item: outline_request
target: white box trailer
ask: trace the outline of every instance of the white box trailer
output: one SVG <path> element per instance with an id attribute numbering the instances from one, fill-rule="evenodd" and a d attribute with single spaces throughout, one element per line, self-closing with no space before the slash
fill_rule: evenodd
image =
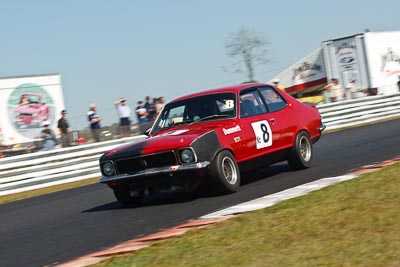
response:
<path id="1" fill-rule="evenodd" d="M 363 89 L 376 89 L 376 94 L 390 94 L 400 92 L 397 83 L 400 72 L 400 32 L 367 32 L 364 33 L 342 38 L 326 41 L 322 43 L 322 48 L 327 79 L 337 78 L 344 89 L 352 80 L 356 80 L 356 87 Z"/>
<path id="2" fill-rule="evenodd" d="M 368 65 L 370 81 L 370 86 L 374 88 L 378 88 L 378 93 L 385 94 L 390 94 L 400 92 L 397 84 L 400 74 L 400 31 L 394 32 L 373 32 L 365 33 L 365 42 L 366 54 L 368 61 Z"/>
<path id="3" fill-rule="evenodd" d="M 5 145 L 9 145 L 33 142 L 38 138 L 42 129 L 43 121 L 49 121 L 52 129 L 58 134 L 57 127 L 57 122 L 61 112 L 64 108 L 64 101 L 61 83 L 61 78 L 59 74 L 45 74 L 43 75 L 4 77 L 0 78 L 0 144 Z"/>

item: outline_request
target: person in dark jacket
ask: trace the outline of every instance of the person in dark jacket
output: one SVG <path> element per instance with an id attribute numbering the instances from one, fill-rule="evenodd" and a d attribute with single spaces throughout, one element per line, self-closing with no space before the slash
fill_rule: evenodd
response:
<path id="1" fill-rule="evenodd" d="M 66 114 L 67 114 L 66 110 L 62 110 L 61 114 L 61 118 L 58 120 L 58 124 L 57 127 L 59 131 L 61 139 L 62 147 L 69 147 L 70 145 L 70 129 L 69 124 L 66 118 Z"/>
<path id="2" fill-rule="evenodd" d="M 89 107 L 88 116 L 88 120 L 90 124 L 90 128 L 96 143 L 100 141 L 100 136 L 101 126 L 100 124 L 101 118 L 97 115 L 96 110 L 97 108 L 95 104 L 91 104 Z"/>

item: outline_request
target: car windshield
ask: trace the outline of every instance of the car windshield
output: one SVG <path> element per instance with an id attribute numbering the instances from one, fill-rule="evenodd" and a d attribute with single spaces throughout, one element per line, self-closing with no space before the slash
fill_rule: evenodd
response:
<path id="1" fill-rule="evenodd" d="M 23 95 L 23 97 L 22 95 L 19 103 L 22 104 L 39 104 L 40 102 L 40 97 L 35 95 Z"/>
<path id="2" fill-rule="evenodd" d="M 154 125 L 152 132 L 153 133 L 161 129 L 165 129 L 173 127 L 177 125 L 188 124 L 203 121 L 234 118 L 236 117 L 236 99 L 234 93 L 217 93 L 215 94 L 203 95 L 174 102 L 167 104 L 163 109 L 160 115 Z"/>

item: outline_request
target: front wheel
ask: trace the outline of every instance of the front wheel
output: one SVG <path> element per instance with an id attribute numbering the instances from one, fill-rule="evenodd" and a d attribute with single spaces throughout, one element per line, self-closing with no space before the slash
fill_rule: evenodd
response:
<path id="1" fill-rule="evenodd" d="M 115 197 L 118 201 L 125 205 L 138 204 L 142 202 L 143 198 L 143 196 L 131 196 L 131 192 L 129 189 L 121 188 L 115 188 L 113 189 Z"/>
<path id="2" fill-rule="evenodd" d="M 212 183 L 213 188 L 216 192 L 225 194 L 228 193 L 232 193 L 237 191 L 240 184 L 240 174 L 238 166 L 234 157 L 230 151 L 224 150 L 218 154 L 211 165 L 210 174 L 209 172 L 209 177 Z"/>
<path id="3" fill-rule="evenodd" d="M 290 153 L 290 155 L 288 159 L 288 162 L 292 169 L 298 170 L 303 169 L 305 169 L 311 167 L 312 158 L 313 154 L 313 150 L 312 143 L 310 137 L 308 133 L 304 131 L 302 131 L 297 134 L 294 145 Z"/>

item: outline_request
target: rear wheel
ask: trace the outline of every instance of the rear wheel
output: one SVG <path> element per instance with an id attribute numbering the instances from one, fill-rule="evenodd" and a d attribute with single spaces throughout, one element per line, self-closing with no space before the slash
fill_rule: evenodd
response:
<path id="1" fill-rule="evenodd" d="M 130 190 L 125 188 L 115 188 L 113 189 L 115 197 L 118 201 L 125 205 L 136 204 L 138 204 L 142 202 L 143 198 L 143 196 L 132 196 Z"/>
<path id="2" fill-rule="evenodd" d="M 240 174 L 238 166 L 235 159 L 232 154 L 228 151 L 224 150 L 218 154 L 211 165 L 209 176 L 211 180 L 213 188 L 216 192 L 221 193 L 232 193 L 237 191 L 240 184 Z"/>
<path id="3" fill-rule="evenodd" d="M 297 134 L 296 138 L 295 143 L 290 153 L 290 155 L 288 159 L 288 162 L 292 169 L 298 170 L 301 169 L 309 168 L 311 165 L 313 153 L 313 149 L 311 140 L 308 133 L 304 131 L 302 131 Z"/>

